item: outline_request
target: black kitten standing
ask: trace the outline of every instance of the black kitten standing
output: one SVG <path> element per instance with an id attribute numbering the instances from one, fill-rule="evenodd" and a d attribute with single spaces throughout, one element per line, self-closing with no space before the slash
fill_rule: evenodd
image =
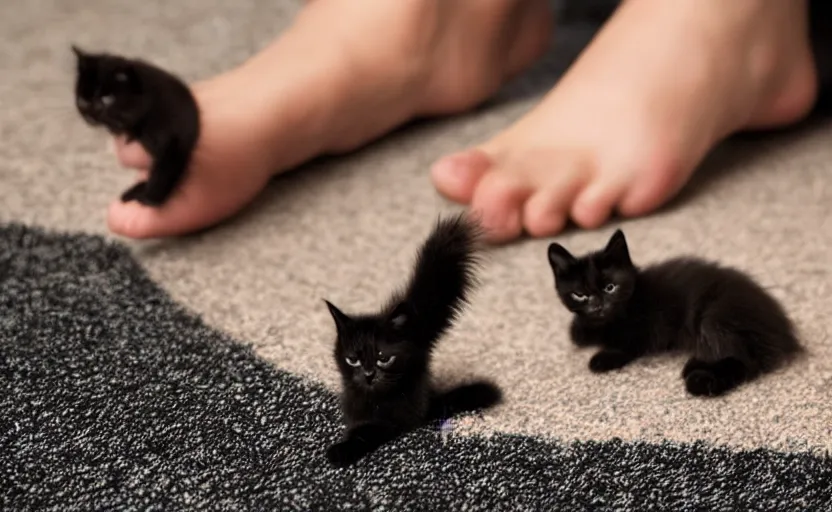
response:
<path id="1" fill-rule="evenodd" d="M 410 283 L 403 293 L 397 293 L 379 313 L 349 316 L 327 301 L 327 305 L 336 325 L 337 337 L 334 355 L 343 382 L 342 408 L 347 424 L 346 436 L 327 450 L 327 458 L 336 466 L 350 465 L 385 443 L 413 429 L 455 414 L 487 408 L 500 401 L 500 390 L 490 383 L 482 382 L 461 386 L 444 393 L 437 393 L 432 386 L 429 366 L 433 348 L 462 311 L 474 283 L 477 264 L 476 248 L 480 231 L 477 227 L 460 216 L 440 221 L 421 248 Z"/>
<path id="2" fill-rule="evenodd" d="M 775 367 L 801 350 L 791 322 L 778 302 L 743 272 L 694 258 L 679 258 L 641 269 L 632 264 L 624 235 L 619 229 L 613 235 L 604 249 L 576 258 L 560 245 L 553 242 L 548 249 L 548 258 L 554 272 L 557 292 L 565 307 L 575 315 L 571 327 L 572 341 L 579 346 L 600 346 L 601 350 L 590 359 L 589 366 L 593 372 L 604 372 L 620 368 L 644 354 L 680 349 L 693 353 L 682 371 L 687 390 L 694 395 L 714 396 L 719 395 Z"/>
<path id="3" fill-rule="evenodd" d="M 73 45 L 73 51 L 77 57 L 77 77 L 75 89 L 76 105 L 84 120 L 92 126 L 105 126 L 113 135 L 125 135 L 129 141 L 137 140 L 154 159 L 147 181 L 142 181 L 126 191 L 121 198 L 124 202 L 135 200 L 150 206 L 160 206 L 166 201 L 183 178 L 199 135 L 199 110 L 189 89 L 179 78 L 146 62 L 103 53 L 97 54 L 86 53 Z"/>

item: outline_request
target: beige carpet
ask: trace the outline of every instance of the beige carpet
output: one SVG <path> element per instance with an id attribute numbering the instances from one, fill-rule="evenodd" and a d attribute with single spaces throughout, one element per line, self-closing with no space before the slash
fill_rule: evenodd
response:
<path id="1" fill-rule="evenodd" d="M 712 157 L 682 199 L 664 212 L 623 224 L 636 262 L 646 263 L 688 252 L 748 269 L 783 300 L 801 330 L 810 357 L 719 400 L 697 400 L 686 397 L 680 377 L 682 359 L 648 359 L 609 377 L 592 375 L 585 366 L 590 353 L 573 349 L 567 339 L 568 315 L 556 302 L 545 254 L 549 240 L 526 241 L 491 251 L 482 287 L 458 329 L 442 345 L 436 358 L 439 377 L 453 381 L 472 375 L 492 376 L 506 389 L 507 401 L 471 429 L 542 434 L 564 439 L 703 440 L 728 445 L 832 449 L 832 196 L 832 123 L 782 135 L 730 143 Z M 586 26 L 561 29 L 551 56 L 529 76 L 510 87 L 503 101 L 464 118 L 420 125 L 394 135 L 351 156 L 320 162 L 277 180 L 250 209 L 226 225 L 186 239 L 131 244 L 141 262 L 172 295 L 218 327 L 255 346 L 259 354 L 277 366 L 335 387 L 337 378 L 331 355 L 333 328 L 321 298 L 326 297 L 349 311 L 375 307 L 405 278 L 414 251 L 440 213 L 454 210 L 430 186 L 426 168 L 438 156 L 483 139 L 508 125 L 530 108 L 588 35 Z M 102 134 L 88 130 L 72 108 L 70 43 L 148 58 L 194 81 L 235 65 L 269 41 L 289 22 L 300 3 L 284 0 L 165 2 L 161 0 L 4 0 L 0 6 L 0 219 L 47 227 L 104 234 L 106 205 L 128 185 L 132 177 L 117 167 Z M 614 223 L 596 232 L 571 232 L 556 239 L 578 252 L 599 247 L 613 230 Z"/>

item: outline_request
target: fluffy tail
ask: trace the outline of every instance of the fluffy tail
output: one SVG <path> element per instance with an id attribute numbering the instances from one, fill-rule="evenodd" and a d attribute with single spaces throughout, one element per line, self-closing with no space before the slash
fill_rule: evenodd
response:
<path id="1" fill-rule="evenodd" d="M 461 215 L 445 219 L 440 219 L 418 253 L 413 274 L 404 293 L 395 297 L 390 306 L 393 324 L 407 331 L 411 338 L 425 344 L 432 345 L 451 327 L 462 311 L 477 280 L 476 271 L 479 265 L 478 248 L 481 231 L 479 224 Z"/>

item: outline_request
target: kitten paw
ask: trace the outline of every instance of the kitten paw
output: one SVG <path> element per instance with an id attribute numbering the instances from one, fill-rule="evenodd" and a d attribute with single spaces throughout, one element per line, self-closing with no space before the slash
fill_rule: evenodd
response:
<path id="1" fill-rule="evenodd" d="M 692 368 L 685 376 L 685 382 L 687 391 L 694 396 L 704 396 L 711 397 L 720 395 L 725 391 L 724 387 L 716 376 L 710 371 L 698 368 Z"/>
<path id="2" fill-rule="evenodd" d="M 137 183 L 122 194 L 121 199 L 122 202 L 129 202 L 134 200 L 141 201 L 145 194 L 147 182 L 143 181 L 138 183 Z"/>
<path id="3" fill-rule="evenodd" d="M 349 442 L 345 441 L 342 441 L 331 446 L 327 449 L 326 456 L 329 462 L 333 465 L 341 468 L 349 466 L 360 460 L 361 456 L 357 454 Z"/>
<path id="4" fill-rule="evenodd" d="M 682 378 L 687 379 L 688 375 L 694 371 L 699 370 L 703 370 L 707 367 L 707 363 L 694 358 L 689 359 L 683 368 L 682 373 Z"/>
<path id="5" fill-rule="evenodd" d="M 168 193 L 161 193 L 157 191 L 153 191 L 147 188 L 144 194 L 136 198 L 142 204 L 146 206 L 155 207 L 159 207 L 163 205 L 167 199 L 170 194 Z"/>
<path id="6" fill-rule="evenodd" d="M 573 344 L 579 347 L 586 347 L 596 345 L 597 341 L 584 327 L 574 320 L 570 327 L 570 337 Z"/>
<path id="7" fill-rule="evenodd" d="M 121 201 L 125 203 L 132 201 L 136 201 L 143 205 L 153 207 L 160 207 L 164 202 L 167 197 L 153 197 L 161 194 L 152 194 L 147 186 L 147 182 L 144 181 L 136 184 L 122 194 Z"/>
<path id="8" fill-rule="evenodd" d="M 632 360 L 632 357 L 622 352 L 602 351 L 594 355 L 589 362 L 589 369 L 595 373 L 602 373 L 622 368 L 623 367 Z"/>

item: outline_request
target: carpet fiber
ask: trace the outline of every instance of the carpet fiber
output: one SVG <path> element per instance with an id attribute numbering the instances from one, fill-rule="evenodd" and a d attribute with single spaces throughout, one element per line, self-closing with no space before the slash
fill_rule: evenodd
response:
<path id="1" fill-rule="evenodd" d="M 147 276 L 124 248 L 90 236 L 48 234 L 20 226 L 0 227 L 0 439 L 0 505 L 5 510 L 171 510 L 192 509 L 255 510 L 607 510 L 659 508 L 670 510 L 823 510 L 832 502 L 832 461 L 807 454 L 778 454 L 763 449 L 735 452 L 698 445 L 627 443 L 616 441 L 563 444 L 524 436 L 457 436 L 451 432 L 423 429 L 388 445 L 349 470 L 332 469 L 324 459 L 323 448 L 338 438 L 341 428 L 335 397 L 327 390 L 272 367 L 246 347 L 213 330 L 172 301 Z"/>
<path id="2" fill-rule="evenodd" d="M 0 220 L 3 227 L 0 408 L 2 444 L 0 490 L 12 509 L 139 508 L 142 499 L 160 509 L 187 508 L 185 499 L 231 508 L 279 508 L 280 500 L 308 509 L 377 500 L 396 510 L 426 499 L 455 500 L 453 506 L 534 510 L 548 503 L 570 509 L 605 503 L 610 508 L 690 510 L 695 508 L 824 509 L 832 434 L 832 124 L 827 117 L 786 132 L 731 139 L 712 153 L 677 200 L 654 214 L 588 231 L 571 229 L 549 240 L 525 240 L 488 250 L 481 285 L 457 328 L 441 342 L 434 361 L 437 377 L 448 386 L 475 377 L 494 380 L 505 392 L 505 403 L 481 415 L 458 420 L 445 435 L 422 431 L 384 450 L 353 471 L 335 472 L 322 464 L 322 449 L 341 432 L 333 397 L 339 378 L 332 358 L 333 328 L 323 297 L 350 311 L 373 310 L 406 280 L 415 251 L 441 213 L 458 212 L 434 191 L 426 170 L 436 158 L 490 138 L 526 113 L 559 78 L 597 29 L 597 21 L 562 19 L 546 57 L 481 108 L 461 116 L 410 125 L 350 155 L 319 160 L 275 179 L 251 206 L 221 226 L 183 238 L 112 245 L 105 221 L 106 208 L 135 178 L 117 166 L 102 134 L 84 125 L 72 101 L 73 59 L 69 44 L 143 57 L 196 82 L 234 67 L 278 36 L 304 2 L 291 0 L 169 2 L 160 0 L 3 0 L 0 5 Z M 577 253 L 601 247 L 618 226 L 625 231 L 635 262 L 643 265 L 685 253 L 713 259 L 751 273 L 782 302 L 797 326 L 808 356 L 716 400 L 687 397 L 680 375 L 684 358 L 647 358 L 611 375 L 594 375 L 586 367 L 591 354 L 568 343 L 569 318 L 554 294 L 545 248 L 554 239 Z M 592 123 L 608 122 L 609 114 L 586 107 Z M 761 493 L 784 501 L 767 508 Z"/>

